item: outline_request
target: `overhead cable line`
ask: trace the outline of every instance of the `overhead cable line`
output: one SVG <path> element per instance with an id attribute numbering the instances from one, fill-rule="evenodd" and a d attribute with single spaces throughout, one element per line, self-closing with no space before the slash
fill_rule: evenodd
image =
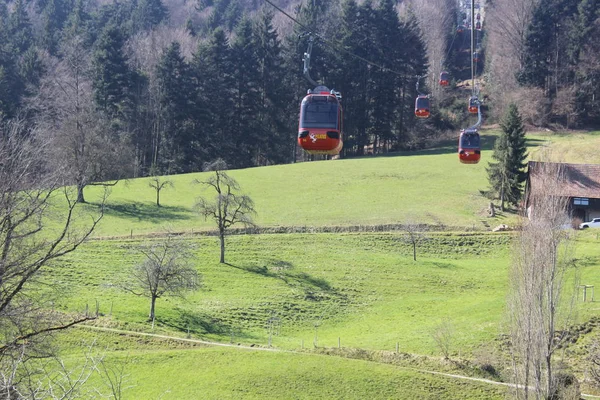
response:
<path id="1" fill-rule="evenodd" d="M 318 34 L 314 33 L 312 34 L 317 37 L 325 44 L 334 50 L 345 53 L 374 67 L 381 69 L 382 71 L 389 72 L 396 75 L 404 78 L 408 77 L 412 77 L 412 75 L 409 75 L 395 71 L 377 63 L 371 61 L 350 51 L 345 49 L 338 44 L 325 38 Z M 287 17 L 305 30 L 310 32 L 310 28 L 300 22 L 278 6 L 269 0 L 263 0 L 272 6 Z"/>

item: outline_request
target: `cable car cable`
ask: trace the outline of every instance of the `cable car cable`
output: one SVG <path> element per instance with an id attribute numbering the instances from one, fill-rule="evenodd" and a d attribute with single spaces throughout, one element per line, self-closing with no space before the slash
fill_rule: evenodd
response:
<path id="1" fill-rule="evenodd" d="M 352 52 L 343 48 L 338 44 L 325 38 L 318 34 L 312 33 L 317 37 L 325 44 L 334 50 L 345 53 L 370 65 L 380 69 L 386 72 L 389 72 L 398 76 L 405 78 L 411 77 L 413 75 L 408 75 L 404 73 L 401 73 L 371 61 Z M 290 15 L 282 9 L 269 0 L 263 0 L 265 1 L 298 25 L 307 31 L 310 31 L 310 28 L 300 22 L 295 18 Z"/>

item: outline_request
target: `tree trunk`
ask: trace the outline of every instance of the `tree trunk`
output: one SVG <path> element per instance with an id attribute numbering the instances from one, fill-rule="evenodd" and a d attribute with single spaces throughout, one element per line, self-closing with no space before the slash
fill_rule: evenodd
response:
<path id="1" fill-rule="evenodd" d="M 225 263 L 225 233 L 222 229 L 219 234 L 220 242 L 220 263 Z"/>
<path id="2" fill-rule="evenodd" d="M 160 190 L 157 190 L 156 195 L 156 203 L 159 208 L 160 206 Z"/>
<path id="3" fill-rule="evenodd" d="M 149 321 L 153 321 L 155 317 L 155 306 L 156 298 L 157 297 L 153 296 L 151 298 L 151 307 L 149 317 Z"/>
<path id="4" fill-rule="evenodd" d="M 416 243 L 413 243 L 413 260 L 415 261 L 417 260 L 416 255 Z"/>
<path id="5" fill-rule="evenodd" d="M 505 211 L 504 206 L 504 188 L 502 188 L 500 192 L 500 200 L 501 206 L 500 208 L 503 213 Z"/>
<path id="6" fill-rule="evenodd" d="M 78 183 L 77 186 L 77 203 L 86 203 L 84 196 L 84 187 L 86 186 L 81 183 Z"/>

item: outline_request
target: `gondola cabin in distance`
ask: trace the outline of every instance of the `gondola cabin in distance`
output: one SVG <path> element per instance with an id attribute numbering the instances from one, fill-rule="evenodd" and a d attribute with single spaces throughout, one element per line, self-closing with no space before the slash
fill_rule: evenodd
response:
<path id="1" fill-rule="evenodd" d="M 472 96 L 469 98 L 468 105 L 468 112 L 473 114 L 477 114 L 479 110 L 479 104 L 478 99 L 476 96 Z"/>
<path id="2" fill-rule="evenodd" d="M 458 149 L 459 159 L 461 163 L 470 164 L 475 164 L 479 162 L 481 156 L 480 139 L 477 129 L 470 129 L 461 130 L 459 141 Z"/>
<path id="3" fill-rule="evenodd" d="M 450 77 L 448 72 L 444 71 L 443 70 L 440 74 L 439 81 L 440 86 L 446 87 L 449 86 Z"/>
<path id="4" fill-rule="evenodd" d="M 299 124 L 298 143 L 307 153 L 314 154 L 337 155 L 341 150 L 343 145 L 342 134 L 342 128 L 343 110 L 340 102 L 341 97 L 338 93 L 323 86 L 318 86 L 313 90 L 309 90 L 307 95 L 303 99 L 301 104 Z"/>
<path id="5" fill-rule="evenodd" d="M 428 118 L 430 115 L 430 106 L 429 99 L 427 95 L 418 95 L 415 102 L 415 116 L 418 118 Z"/>

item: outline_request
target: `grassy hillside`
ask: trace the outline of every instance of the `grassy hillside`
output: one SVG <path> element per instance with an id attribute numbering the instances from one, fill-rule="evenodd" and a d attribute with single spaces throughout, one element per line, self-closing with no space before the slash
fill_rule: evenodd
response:
<path id="1" fill-rule="evenodd" d="M 218 244 L 215 238 L 203 237 L 188 239 L 198 245 L 196 266 L 203 275 L 204 289 L 188 296 L 186 300 L 171 298 L 158 299 L 156 331 L 182 336 L 189 331 L 192 337 L 227 342 L 233 339 L 237 343 L 264 345 L 268 343 L 268 320 L 277 318 L 279 335 L 273 336 L 273 346 L 297 350 L 303 342 L 307 348 L 314 344 L 316 324 L 318 346 L 337 347 L 339 337 L 343 346 L 379 350 L 393 350 L 398 342 L 402 351 L 421 354 L 441 355 L 431 335 L 443 324 L 451 325 L 453 334 L 452 354 L 471 354 L 480 346 L 493 340 L 504 331 L 503 324 L 508 271 L 508 235 L 487 234 L 477 235 L 432 235 L 419 249 L 417 263 L 412 260 L 411 248 L 403 242 L 401 233 L 364 234 L 294 234 L 235 236 L 229 239 L 228 264 L 218 264 Z M 138 240 L 92 241 L 47 274 L 46 279 L 58 285 L 65 309 L 83 310 L 86 304 L 100 303 L 102 313 L 106 315 L 102 323 L 128 329 L 150 330 L 147 320 L 149 301 L 126 292 L 120 287 L 128 279 L 130 267 L 141 259 L 135 252 Z M 595 236 L 587 236 L 582 264 L 582 281 L 593 282 L 600 278 L 600 273 L 594 269 L 598 258 Z M 592 314 L 592 303 L 580 305 L 580 317 L 585 319 Z"/>
<path id="2" fill-rule="evenodd" d="M 98 339 L 107 350 L 107 359 L 117 361 L 130 356 L 127 372 L 131 386 L 125 398 L 197 398 L 200 392 L 203 398 L 502 398 L 506 390 L 486 384 L 455 380 L 388 365 L 306 353 L 340 347 L 349 351 L 394 351 L 397 343 L 400 351 L 439 359 L 441 353 L 432 336 L 444 326 L 451 332 L 451 358 L 475 358 L 498 347 L 506 330 L 504 317 L 510 259 L 510 234 L 472 233 L 430 233 L 418 249 L 418 261 L 412 261 L 412 248 L 404 241 L 402 231 L 375 233 L 321 233 L 240 235 L 228 237 L 227 264 L 218 264 L 218 243 L 216 237 L 189 235 L 179 238 L 196 245 L 196 267 L 203 276 L 203 289 L 184 298 L 159 298 L 154 330 L 146 320 L 150 301 L 123 291 L 131 267 L 141 260 L 136 250 L 145 238 L 93 240 L 45 271 L 44 280 L 61 295 L 56 307 L 65 310 L 82 310 L 98 301 L 102 315 L 97 325 L 238 344 L 268 346 L 270 333 L 274 348 L 303 352 L 255 352 L 231 348 L 173 348 L 172 344 L 154 344 L 114 334 L 99 334 Z M 402 223 L 409 217 L 421 222 L 469 228 L 515 220 L 511 213 L 489 221 L 483 214 L 489 202 L 478 193 L 487 187 L 485 167 L 491 156 L 492 133 L 484 138 L 483 162 L 475 166 L 459 164 L 452 144 L 429 152 L 360 159 L 328 161 L 230 171 L 255 201 L 261 226 L 333 226 Z M 171 229 L 189 232 L 212 228 L 212 223 L 203 221 L 193 213 L 194 198 L 204 193 L 192 181 L 206 178 L 206 173 L 174 176 L 175 188 L 164 190 L 161 207 L 156 207 L 147 178 L 121 182 L 112 191 L 106 216 L 95 236 L 140 234 Z M 570 155 L 565 161 L 594 162 L 593 152 L 583 152 L 600 134 L 578 134 L 574 136 L 531 135 L 532 158 L 537 158 L 542 147 L 555 148 L 554 154 Z M 580 283 L 591 285 L 600 280 L 600 249 L 596 232 L 579 233 L 577 252 Z M 577 302 L 575 323 L 588 321 L 597 311 L 594 303 Z M 94 335 L 81 329 L 70 331 L 67 342 L 74 343 Z M 566 363 L 582 363 L 586 356 L 569 350 Z M 99 193 L 97 188 L 89 188 L 86 193 L 91 201 Z M 273 330 L 269 331 L 269 320 L 276 322 Z M 79 350 L 68 351 L 73 357 Z"/>
<path id="3" fill-rule="evenodd" d="M 303 353 L 271 352 L 219 347 L 181 348 L 163 343 L 160 349 L 155 343 L 139 344 L 118 335 L 107 334 L 101 337 L 97 345 L 109 350 L 104 352 L 106 365 L 112 368 L 123 365 L 125 369 L 123 399 L 130 399 L 292 399 L 391 399 L 503 399 L 506 391 L 505 387 L 427 373 L 408 368 L 357 360 Z M 90 386 L 102 387 L 101 379 L 97 374 L 92 377 Z M 115 348 L 125 346 L 129 349 L 136 346 L 144 348 L 138 350 L 119 350 Z"/>
<path id="4" fill-rule="evenodd" d="M 453 352 L 466 351 L 494 338 L 499 334 L 506 282 L 506 235 L 460 236 L 447 235 L 433 236 L 420 248 L 417 262 L 413 261 L 410 247 L 402 242 L 402 234 L 309 234 L 236 236 L 229 239 L 228 265 L 219 264 L 216 238 L 185 239 L 198 245 L 197 269 L 203 274 L 204 290 L 189 295 L 185 301 L 171 298 L 159 299 L 157 306 L 158 330 L 181 335 L 189 329 L 194 337 L 229 342 L 233 329 L 235 342 L 267 344 L 268 338 L 268 319 L 275 317 L 281 321 L 280 334 L 273 339 L 274 346 L 295 349 L 303 343 L 312 347 L 317 323 L 319 346 L 335 346 L 340 337 L 345 346 L 381 350 L 393 350 L 398 341 L 403 351 L 422 354 L 439 354 L 431 335 L 443 321 L 451 322 L 456 333 Z M 65 308 L 79 310 L 99 300 L 103 314 L 111 313 L 108 323 L 127 328 L 150 329 L 146 321 L 149 309 L 149 301 L 126 292 L 120 288 L 133 264 L 141 258 L 134 252 L 140 242 L 136 240 L 91 242 L 47 276 L 49 281 L 60 282 Z"/>
<path id="5" fill-rule="evenodd" d="M 491 154 L 491 135 L 485 141 L 487 148 L 482 155 L 482 162 L 476 165 L 466 165 L 459 163 L 454 143 L 429 152 L 398 154 L 371 158 L 325 161 L 273 166 L 230 171 L 231 175 L 238 180 L 244 192 L 254 199 L 258 213 L 255 221 L 261 226 L 318 226 L 401 223 L 409 218 L 432 224 L 440 223 L 468 228 L 483 227 L 481 221 L 489 202 L 478 193 L 488 187 L 485 169 Z M 176 230 L 206 229 L 212 227 L 212 223 L 199 218 L 192 208 L 199 195 L 214 195 L 203 190 L 193 181 L 206 179 L 206 173 L 173 176 L 174 188 L 166 188 L 161 195 L 163 208 L 155 206 L 155 194 L 148 184 L 148 178 L 120 182 L 113 188 L 108 203 L 107 215 L 95 234 L 102 236 L 136 234 L 162 230 L 167 225 Z M 91 202 L 98 198 L 99 187 L 91 187 L 85 190 Z"/>
<path id="6" fill-rule="evenodd" d="M 600 130 L 593 132 L 544 133 L 530 134 L 530 138 L 541 145 L 531 151 L 531 158 L 537 160 L 543 161 L 547 159 L 551 161 L 573 163 L 585 163 L 600 164 L 600 155 L 597 150 L 600 145 Z"/>
<path id="7" fill-rule="evenodd" d="M 312 162 L 229 171 L 231 175 L 238 180 L 244 192 L 253 197 L 258 214 L 255 220 L 260 226 L 337 226 L 390 224 L 401 223 L 409 219 L 431 224 L 443 224 L 464 229 L 487 229 L 500 223 L 514 223 L 514 215 L 509 213 L 490 220 L 485 213 L 490 201 L 479 193 L 489 188 L 485 169 L 491 159 L 493 143 L 498 131 L 487 131 L 482 136 L 483 149 L 481 163 L 474 165 L 459 164 L 454 141 L 432 150 L 413 153 L 395 153 L 388 156 L 354 159 Z M 106 215 L 95 234 L 99 236 L 141 234 L 169 229 L 184 231 L 213 229 L 213 221 L 205 221 L 196 214 L 193 208 L 198 196 L 214 196 L 194 181 L 207 179 L 206 172 L 172 176 L 174 187 L 164 189 L 160 196 L 163 207 L 156 207 L 154 190 L 150 187 L 148 178 L 123 181 L 111 189 Z M 531 159 L 548 158 L 556 161 L 600 163 L 594 144 L 600 145 L 600 132 L 591 133 L 547 134 L 531 134 L 528 139 Z M 88 187 L 85 192 L 93 210 L 101 191 L 100 187 Z"/>

